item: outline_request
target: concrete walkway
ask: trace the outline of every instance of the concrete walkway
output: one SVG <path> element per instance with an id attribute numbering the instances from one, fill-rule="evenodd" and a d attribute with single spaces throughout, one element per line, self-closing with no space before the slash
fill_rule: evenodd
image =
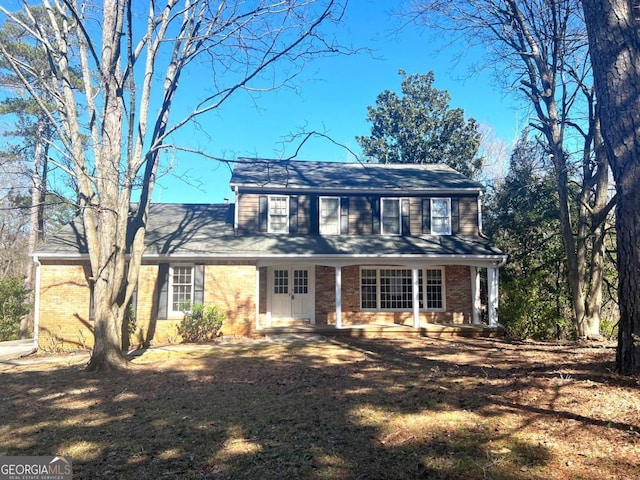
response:
<path id="1" fill-rule="evenodd" d="M 0 361 L 12 360 L 20 358 L 32 352 L 34 348 L 34 344 L 33 339 L 23 339 L 25 340 L 20 340 L 0 342 Z"/>

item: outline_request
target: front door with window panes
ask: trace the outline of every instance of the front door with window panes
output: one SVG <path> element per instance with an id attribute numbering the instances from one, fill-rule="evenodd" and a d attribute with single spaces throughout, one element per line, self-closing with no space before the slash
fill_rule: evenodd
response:
<path id="1" fill-rule="evenodd" d="M 315 323 L 315 295 L 314 280 L 315 276 L 314 267 L 304 266 L 295 266 L 291 267 L 272 267 L 268 269 L 269 280 L 268 284 L 269 294 L 269 305 L 272 319 L 307 319 L 311 324 Z"/>

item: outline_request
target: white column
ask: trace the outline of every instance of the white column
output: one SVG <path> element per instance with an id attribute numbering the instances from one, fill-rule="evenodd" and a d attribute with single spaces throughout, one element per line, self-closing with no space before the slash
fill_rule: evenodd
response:
<path id="1" fill-rule="evenodd" d="M 481 304 L 480 293 L 480 273 L 478 267 L 470 267 L 471 279 L 472 305 L 472 324 L 480 324 L 480 308 Z"/>
<path id="2" fill-rule="evenodd" d="M 420 328 L 419 303 L 419 272 L 418 268 L 413 267 L 412 270 L 412 294 L 413 316 L 413 328 Z"/>
<path id="3" fill-rule="evenodd" d="M 488 306 L 489 326 L 494 327 L 498 326 L 498 283 L 499 281 L 498 268 L 492 267 L 488 269 Z"/>
<path id="4" fill-rule="evenodd" d="M 256 297 L 255 302 L 255 311 L 256 329 L 260 328 L 260 318 L 259 314 L 260 308 L 260 267 L 256 265 L 255 294 Z"/>
<path id="5" fill-rule="evenodd" d="M 341 313 L 342 309 L 341 294 L 341 267 L 336 265 L 335 270 L 335 286 L 336 308 L 336 328 L 342 328 L 342 322 Z"/>

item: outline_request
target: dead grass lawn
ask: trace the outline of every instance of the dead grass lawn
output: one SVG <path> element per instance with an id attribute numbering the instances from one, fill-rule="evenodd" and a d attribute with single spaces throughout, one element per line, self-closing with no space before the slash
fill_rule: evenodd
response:
<path id="1" fill-rule="evenodd" d="M 621 378 L 611 372 L 613 348 L 510 343 L 499 340 L 337 339 L 315 344 L 280 346 L 243 345 L 185 351 L 150 351 L 134 359 L 129 372 L 105 378 L 90 376 L 76 363 L 66 361 L 0 367 L 0 455 L 72 455 L 75 479 L 125 478 L 296 479 L 635 479 L 640 475 L 640 390 L 637 379 Z"/>

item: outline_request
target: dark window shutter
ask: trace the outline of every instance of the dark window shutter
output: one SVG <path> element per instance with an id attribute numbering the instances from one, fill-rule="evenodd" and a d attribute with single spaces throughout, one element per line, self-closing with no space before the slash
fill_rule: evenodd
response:
<path id="1" fill-rule="evenodd" d="M 411 235 L 410 228 L 410 203 L 409 199 L 401 199 L 401 211 L 402 231 L 402 235 Z"/>
<path id="2" fill-rule="evenodd" d="M 205 268 L 204 264 L 196 264 L 194 267 L 194 295 L 193 304 L 204 304 L 204 272 Z"/>
<path id="3" fill-rule="evenodd" d="M 370 197 L 372 216 L 372 230 L 374 234 L 380 234 L 380 197 Z"/>
<path id="4" fill-rule="evenodd" d="M 422 201 L 422 232 L 425 234 L 431 234 L 430 216 L 431 206 L 430 198 L 424 198 Z"/>
<path id="5" fill-rule="evenodd" d="M 266 232 L 268 228 L 268 196 L 259 196 L 259 232 Z"/>
<path id="6" fill-rule="evenodd" d="M 130 299 L 129 304 L 131 308 L 131 312 L 133 316 L 133 318 L 137 318 L 137 312 L 138 292 L 138 288 L 137 283 L 133 291 Z"/>
<path id="7" fill-rule="evenodd" d="M 310 210 L 309 214 L 310 222 L 310 233 L 313 235 L 319 235 L 319 201 L 318 196 L 314 195 L 310 197 Z"/>
<path id="8" fill-rule="evenodd" d="M 158 319 L 167 319 L 168 313 L 168 302 L 169 268 L 169 264 L 163 263 L 158 265 L 158 277 L 157 282 L 158 296 L 157 315 Z"/>
<path id="9" fill-rule="evenodd" d="M 349 234 L 349 197 L 342 197 L 340 200 L 340 234 Z"/>
<path id="10" fill-rule="evenodd" d="M 95 321 L 95 313 L 94 294 L 94 290 L 93 283 L 92 281 L 90 285 L 89 300 L 89 321 Z"/>
<path id="11" fill-rule="evenodd" d="M 289 234 L 298 234 L 298 196 L 289 196 Z"/>
<path id="12" fill-rule="evenodd" d="M 459 199 L 454 197 L 451 201 L 451 233 L 455 235 L 459 233 L 460 229 L 459 208 Z"/>

